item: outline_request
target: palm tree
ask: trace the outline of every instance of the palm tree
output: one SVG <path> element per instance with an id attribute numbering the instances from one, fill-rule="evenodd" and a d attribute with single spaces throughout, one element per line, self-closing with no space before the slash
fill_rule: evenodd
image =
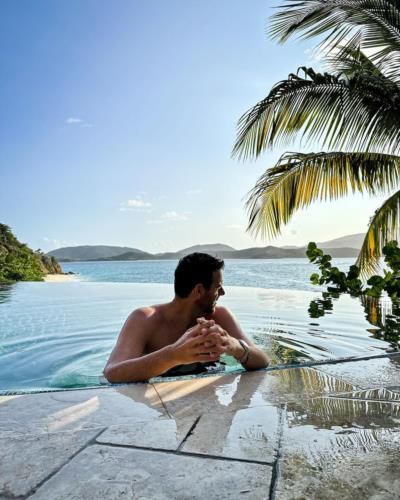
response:
<path id="1" fill-rule="evenodd" d="M 375 195 L 384 193 L 391 195 L 372 216 L 357 262 L 365 276 L 377 270 L 383 246 L 389 241 L 398 237 L 400 224 L 400 0 L 282 0 L 282 4 L 271 18 L 270 36 L 282 43 L 295 34 L 307 39 L 316 36 L 324 38 L 319 45 L 331 71 L 322 73 L 303 67 L 273 87 L 268 95 L 240 118 L 233 154 L 244 159 L 261 155 L 265 150 L 274 146 L 288 146 L 295 138 L 302 137 L 306 143 L 318 142 L 324 151 L 315 153 L 286 152 L 277 163 L 263 174 L 249 194 L 246 205 L 249 213 L 249 230 L 256 235 L 275 237 L 296 211 L 318 200 L 331 200 L 355 192 Z"/>

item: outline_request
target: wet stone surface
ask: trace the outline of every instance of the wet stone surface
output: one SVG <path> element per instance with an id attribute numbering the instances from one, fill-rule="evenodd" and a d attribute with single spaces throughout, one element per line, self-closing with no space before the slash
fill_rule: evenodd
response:
<path id="1" fill-rule="evenodd" d="M 142 421 L 156 419 L 165 416 L 165 411 L 159 398 L 153 386 L 144 384 L 138 384 L 125 387 L 101 389 L 59 392 L 13 397 L 0 397 L 0 437 L 24 435 L 28 433 L 55 432 L 107 427 L 111 423 L 128 425 L 136 421 Z"/>
<path id="2" fill-rule="evenodd" d="M 298 368 L 296 369 L 287 369 L 267 372 L 263 371 L 229 375 L 222 377 L 209 377 L 198 379 L 160 383 L 156 385 L 157 391 L 170 414 L 176 417 L 190 416 L 213 412 L 233 411 L 260 406 L 279 405 L 292 401 L 311 398 L 317 396 L 349 392 L 355 390 L 355 386 L 312 368 Z"/>
<path id="3" fill-rule="evenodd" d="M 378 387 L 400 386 L 400 354 L 384 358 L 372 359 L 364 361 L 356 361 L 334 364 L 320 365 L 316 368 L 320 371 L 331 375 L 356 386 L 363 389 Z"/>
<path id="4" fill-rule="evenodd" d="M 276 498 L 348 499 L 361 498 L 397 499 L 400 488 L 400 478 L 398 466 L 398 458 L 400 442 L 400 405 L 391 403 L 333 398 L 316 398 L 302 404 L 288 405 L 284 423 L 278 478 L 276 486 Z"/>
<path id="5" fill-rule="evenodd" d="M 394 402 L 400 402 L 400 392 L 395 390 L 397 388 L 383 388 L 369 389 L 361 391 L 355 391 L 348 393 L 337 395 L 339 397 L 354 399 L 371 400 L 378 400 Z"/>
<path id="6" fill-rule="evenodd" d="M 188 434 L 190 430 L 195 423 L 196 419 L 192 418 L 177 420 L 164 418 L 155 420 L 133 423 L 128 426 L 116 425 L 112 425 L 96 439 L 98 443 L 104 443 L 149 448 L 154 449 L 177 450 L 180 445 Z"/>
<path id="7" fill-rule="evenodd" d="M 256 500 L 268 498 L 272 468 L 266 465 L 253 464 L 169 454 L 159 452 L 117 448 L 95 445 L 84 450 L 37 491 L 31 498 L 37 500 L 98 499 L 142 498 L 147 499 L 203 499 L 232 499 L 232 487 L 238 495 Z"/>
<path id="8" fill-rule="evenodd" d="M 315 368 L 298 368 L 227 375 L 153 384 L 133 384 L 122 387 L 21 396 L 0 397 L 0 497 L 28 496 L 37 499 L 80 499 L 147 498 L 168 499 L 241 498 L 262 499 L 269 498 L 271 487 L 277 499 L 393 499 L 400 490 L 399 458 L 400 450 L 400 408 L 399 357 L 319 366 Z"/>
<path id="9" fill-rule="evenodd" d="M 277 455 L 279 438 L 280 408 L 269 406 L 264 406 L 240 410 L 236 412 L 223 411 L 204 414 L 182 448 L 182 452 L 188 452 L 239 459 L 273 463 Z"/>
<path id="10" fill-rule="evenodd" d="M 97 436 L 99 430 L 86 430 L 84 431 L 51 433 L 53 434 L 27 435 L 17 438 L 0 439 L 0 495 L 9 496 L 19 496 L 26 495 L 48 477 L 64 465 L 76 453 Z"/>

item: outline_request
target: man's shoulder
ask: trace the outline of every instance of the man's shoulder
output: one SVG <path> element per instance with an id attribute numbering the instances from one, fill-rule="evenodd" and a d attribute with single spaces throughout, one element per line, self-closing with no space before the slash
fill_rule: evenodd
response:
<path id="1" fill-rule="evenodd" d="M 153 305 L 151 306 L 143 306 L 138 308 L 131 312 L 131 313 L 128 318 L 129 321 L 134 321 L 145 322 L 154 319 L 154 318 L 157 314 L 159 310 L 159 306 L 157 305 Z"/>
<path id="2" fill-rule="evenodd" d="M 218 319 L 221 319 L 234 316 L 233 315 L 232 313 L 227 307 L 221 306 L 216 306 L 213 313 L 209 316 L 211 316 L 211 319 L 213 319 L 218 322 Z"/>

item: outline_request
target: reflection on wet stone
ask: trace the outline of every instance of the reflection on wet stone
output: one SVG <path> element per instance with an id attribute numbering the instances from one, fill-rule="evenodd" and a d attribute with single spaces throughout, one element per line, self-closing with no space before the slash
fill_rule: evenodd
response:
<path id="1" fill-rule="evenodd" d="M 398 464 L 394 467 L 400 441 L 400 405 L 379 401 L 364 401 L 330 397 L 332 398 L 317 398 L 293 405 L 288 405 L 282 441 L 280 469 L 276 492 L 278 498 L 344 498 L 370 498 L 379 493 L 379 498 L 396 498 L 400 485 L 398 471 Z"/>
<path id="2" fill-rule="evenodd" d="M 353 426 L 357 428 L 400 427 L 400 406 L 396 404 L 392 404 L 384 402 L 355 400 L 351 399 L 335 398 L 330 398 L 316 398 L 307 400 L 303 402 L 288 404 L 287 409 L 287 420 L 290 427 L 309 425 L 313 425 L 315 429 L 331 429 L 335 427 L 351 428 Z"/>
<path id="3" fill-rule="evenodd" d="M 203 415 L 195 429 L 183 446 L 182 451 L 238 459 L 259 461 L 271 463 L 275 460 L 278 448 L 279 434 L 279 420 L 280 409 L 272 406 L 264 406 L 240 410 L 232 413 L 227 411 L 210 413 Z"/>
<path id="4" fill-rule="evenodd" d="M 396 387 L 392 388 L 390 387 L 386 388 L 382 388 L 370 389 L 363 391 L 356 391 L 336 396 L 338 397 L 355 399 L 372 400 L 379 400 L 390 401 L 394 402 L 399 401 L 400 403 L 400 387 Z"/>
<path id="5" fill-rule="evenodd" d="M 236 411 L 240 409 L 253 407 L 283 404 L 287 402 L 301 400 L 331 394 L 350 392 L 356 390 L 353 385 L 311 368 L 300 368 L 273 371 L 271 372 L 259 371 L 236 375 L 227 375 L 223 377 L 211 377 L 182 381 L 166 382 L 156 384 L 157 391 L 170 414 L 175 417 L 179 417 L 204 414 L 208 412 L 229 411 Z"/>
<path id="6" fill-rule="evenodd" d="M 376 387 L 386 387 L 399 385 L 400 379 L 400 355 L 395 354 L 384 358 L 371 359 L 363 361 L 354 361 L 343 363 L 321 365 L 317 367 L 319 371 L 326 373 L 339 378 L 357 386 L 361 389 L 366 389 Z"/>

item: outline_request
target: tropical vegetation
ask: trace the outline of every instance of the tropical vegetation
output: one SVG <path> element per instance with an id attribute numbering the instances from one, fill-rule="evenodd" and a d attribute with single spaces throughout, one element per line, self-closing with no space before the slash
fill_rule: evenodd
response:
<path id="1" fill-rule="evenodd" d="M 368 321 L 377 328 L 371 332 L 376 337 L 389 341 L 396 350 L 400 347 L 400 250 L 397 241 L 392 241 L 383 247 L 384 262 L 386 267 L 383 271 L 383 276 L 373 275 L 367 281 L 366 287 L 360 279 L 360 268 L 356 265 L 352 265 L 347 272 L 341 270 L 337 267 L 332 265 L 332 257 L 320 250 L 314 242 L 310 242 L 307 249 L 307 255 L 311 263 L 318 265 L 319 273 L 314 273 L 310 276 L 310 280 L 313 285 L 326 285 L 326 291 L 322 293 L 322 297 L 311 300 L 308 311 L 311 318 L 318 318 L 325 315 L 325 312 L 333 310 L 333 301 L 337 299 L 343 294 L 348 294 L 354 297 L 359 297 Z M 389 300 L 384 301 L 380 300 L 384 294 Z"/>
<path id="2" fill-rule="evenodd" d="M 386 292 L 391 299 L 400 299 L 400 250 L 397 241 L 392 241 L 383 247 L 384 261 L 387 267 L 383 271 L 383 276 L 377 275 L 371 276 L 367 281 L 368 287 L 364 287 L 360 278 L 360 268 L 356 265 L 352 265 L 347 273 L 332 265 L 332 257 L 320 250 L 314 242 L 309 242 L 307 250 L 307 255 L 311 263 L 317 265 L 321 274 L 313 273 L 310 278 L 311 283 L 315 285 L 327 285 L 327 291 L 334 293 L 347 293 L 353 296 L 365 295 L 376 298 L 381 297 L 382 293 Z"/>
<path id="3" fill-rule="evenodd" d="M 329 70 L 323 72 L 307 67 L 302 67 L 272 88 L 269 94 L 240 118 L 234 154 L 243 159 L 258 157 L 269 148 L 288 145 L 301 138 L 306 144 L 318 144 L 322 152 L 287 152 L 259 178 L 247 199 L 249 218 L 248 229 L 257 235 L 275 237 L 296 211 L 318 200 L 331 200 L 356 192 L 372 195 L 384 194 L 390 195 L 371 217 L 368 229 L 356 263 L 365 277 L 377 270 L 383 247 L 390 241 L 398 238 L 400 219 L 400 2 L 396 0 L 283 0 L 281 5 L 271 19 L 269 35 L 282 44 L 295 34 L 302 38 L 319 37 L 318 47 Z"/>
<path id="4" fill-rule="evenodd" d="M 42 281 L 45 274 L 61 273 L 61 268 L 57 261 L 54 257 L 48 257 L 39 250 L 35 252 L 29 248 L 26 244 L 19 242 L 7 225 L 0 223 L 0 283 L 4 282 L 25 281 Z"/>

